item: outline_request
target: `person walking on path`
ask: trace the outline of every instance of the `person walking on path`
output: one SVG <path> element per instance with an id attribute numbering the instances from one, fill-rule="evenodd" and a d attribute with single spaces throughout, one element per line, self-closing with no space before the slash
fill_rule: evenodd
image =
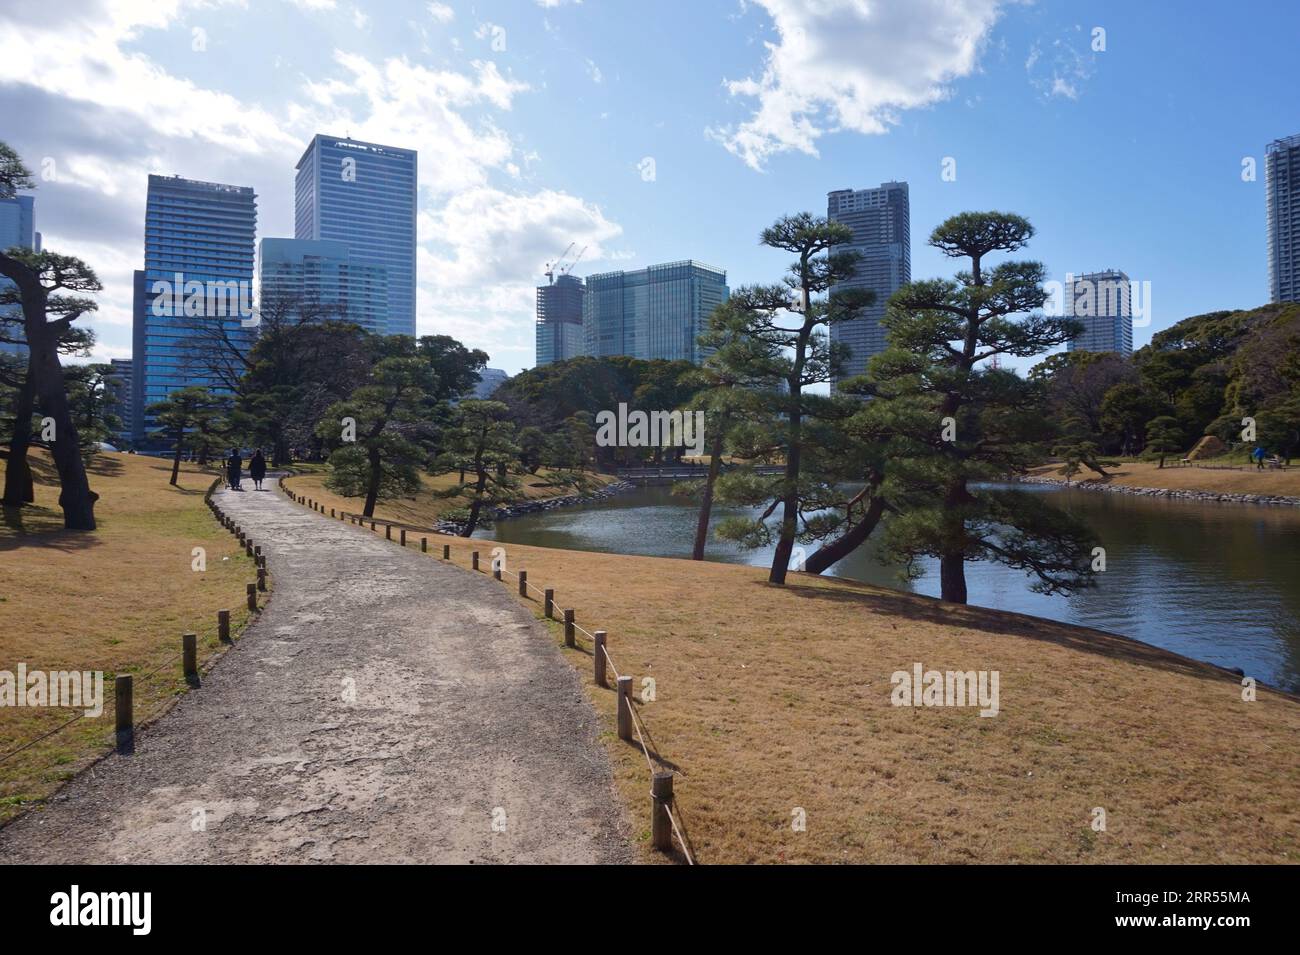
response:
<path id="1" fill-rule="evenodd" d="M 1252 453 L 1252 457 L 1254 458 L 1258 470 L 1264 469 L 1265 451 L 1262 446 L 1257 446 Z"/>
<path id="2" fill-rule="evenodd" d="M 226 461 L 227 478 L 227 482 L 231 489 L 237 491 L 242 490 L 240 485 L 241 481 L 242 459 L 238 449 L 233 449 Z"/>
<path id="3" fill-rule="evenodd" d="M 262 451 L 259 447 L 253 455 L 249 463 L 249 473 L 255 485 L 255 489 L 259 491 L 263 490 L 262 483 L 266 473 L 266 462 Z"/>

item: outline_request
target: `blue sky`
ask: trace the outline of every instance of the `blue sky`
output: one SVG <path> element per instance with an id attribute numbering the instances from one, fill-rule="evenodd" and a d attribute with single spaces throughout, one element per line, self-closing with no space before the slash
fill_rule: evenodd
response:
<path id="1" fill-rule="evenodd" d="M 41 172 L 36 213 L 48 247 L 86 257 L 104 278 L 97 358 L 130 355 L 130 272 L 141 265 L 145 179 L 150 171 L 254 186 L 259 194 L 259 236 L 291 235 L 293 165 L 312 132 L 346 135 L 420 149 L 419 331 L 449 333 L 492 354 L 492 364 L 513 373 L 533 362 L 532 301 L 545 262 L 572 242 L 589 247 L 576 275 L 693 257 L 725 268 L 733 285 L 777 278 L 785 257 L 757 246 L 758 231 L 781 213 L 824 210 L 826 191 L 904 178 L 911 186 L 913 276 L 951 274 L 954 265 L 924 245 L 930 229 L 948 215 L 967 209 L 1003 209 L 1027 215 L 1039 231 L 1027 254 L 1044 262 L 1053 277 L 1114 266 L 1151 285 L 1152 325 L 1135 331 L 1135 344 L 1187 315 L 1266 302 L 1263 153 L 1267 141 L 1300 132 L 1300 98 L 1290 77 L 1300 30 L 1300 8 L 1291 2 L 1193 3 L 796 0 L 636 3 L 618 0 L 366 4 L 325 0 L 119 4 L 74 0 L 56 33 L 36 0 L 9 0 L 0 12 L 0 133 Z M 1243 159 L 1258 163 L 1256 181 L 1242 181 Z M 944 158 L 955 160 L 955 182 L 940 178 Z M 1104 29 L 1105 50 L 1094 51 L 1094 29 Z"/>

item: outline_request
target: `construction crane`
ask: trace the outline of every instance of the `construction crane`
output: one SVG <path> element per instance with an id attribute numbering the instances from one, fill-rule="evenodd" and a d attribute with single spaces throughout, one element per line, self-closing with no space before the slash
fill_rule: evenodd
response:
<path id="1" fill-rule="evenodd" d="M 559 270 L 561 275 L 567 275 L 574 266 L 576 266 L 588 247 L 585 244 L 580 251 L 570 263 Z"/>
<path id="2" fill-rule="evenodd" d="M 576 243 L 571 241 L 568 246 L 554 261 L 546 263 L 546 269 L 543 274 L 548 278 L 548 284 L 554 284 L 554 274 L 556 268 L 568 254 Z"/>

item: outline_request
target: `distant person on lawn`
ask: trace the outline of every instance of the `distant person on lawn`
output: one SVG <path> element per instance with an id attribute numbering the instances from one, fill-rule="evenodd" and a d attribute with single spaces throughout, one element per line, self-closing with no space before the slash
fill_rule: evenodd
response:
<path id="1" fill-rule="evenodd" d="M 249 465 L 249 472 L 250 476 L 254 482 L 256 490 L 262 491 L 262 482 L 265 476 L 266 470 L 266 462 L 262 450 L 258 448 L 250 460 Z"/>
<path id="2" fill-rule="evenodd" d="M 1262 446 L 1258 446 L 1252 451 L 1252 456 L 1256 463 L 1257 469 L 1264 470 L 1265 451 Z"/>
<path id="3" fill-rule="evenodd" d="M 238 449 L 233 449 L 226 461 L 227 475 L 227 482 L 232 490 L 242 490 L 240 485 L 241 481 L 242 459 Z"/>

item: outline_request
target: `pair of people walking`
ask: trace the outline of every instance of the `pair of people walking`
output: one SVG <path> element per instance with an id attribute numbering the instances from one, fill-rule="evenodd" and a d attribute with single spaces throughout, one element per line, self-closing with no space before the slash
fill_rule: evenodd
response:
<path id="1" fill-rule="evenodd" d="M 242 458 L 238 449 L 233 449 L 225 461 L 227 482 L 232 490 L 241 491 L 242 463 Z M 249 474 L 255 485 L 256 490 L 261 491 L 266 472 L 266 461 L 260 448 L 255 451 L 249 462 Z"/>

